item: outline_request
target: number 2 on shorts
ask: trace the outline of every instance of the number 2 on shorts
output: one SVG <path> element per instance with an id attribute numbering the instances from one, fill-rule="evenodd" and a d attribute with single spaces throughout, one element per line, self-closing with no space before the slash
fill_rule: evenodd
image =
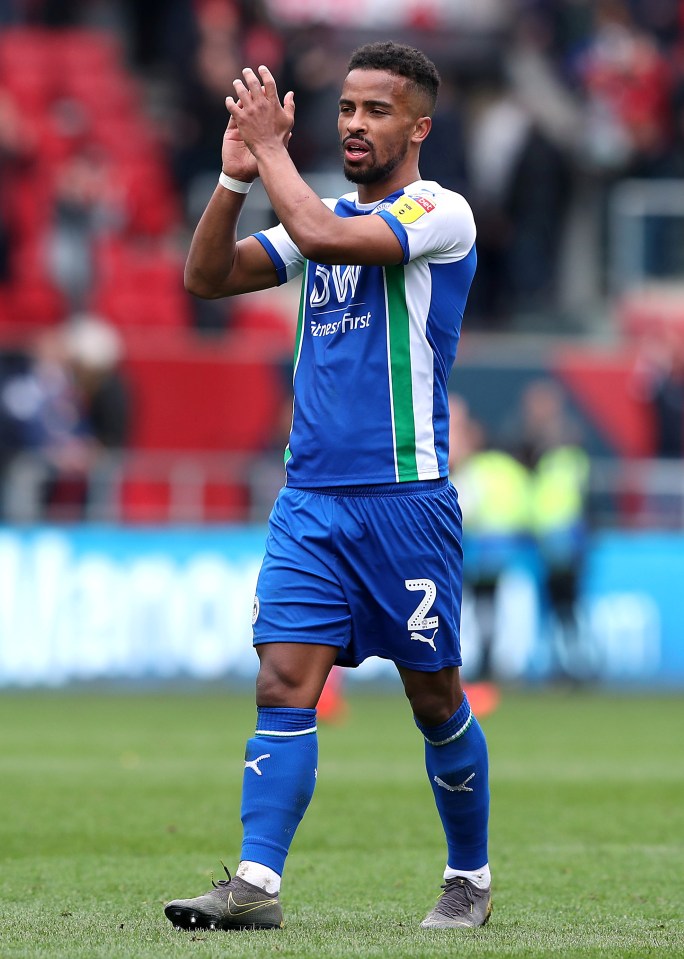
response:
<path id="1" fill-rule="evenodd" d="M 407 622 L 407 629 L 414 631 L 418 631 L 438 628 L 439 621 L 437 616 L 425 618 L 435 601 L 437 593 L 436 584 L 428 579 L 406 579 L 405 584 L 406 589 L 410 591 L 423 591 L 425 595 Z"/>

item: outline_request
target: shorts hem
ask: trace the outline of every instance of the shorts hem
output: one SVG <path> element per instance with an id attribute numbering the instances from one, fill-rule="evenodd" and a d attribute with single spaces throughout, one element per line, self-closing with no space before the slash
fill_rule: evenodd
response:
<path id="1" fill-rule="evenodd" d="M 345 646 L 327 639 L 313 640 L 290 636 L 284 637 L 271 637 L 267 636 L 253 641 L 253 646 L 275 643 L 291 643 L 303 645 L 324 645 L 340 650 L 337 665 L 343 668 L 357 668 L 366 660 L 374 657 L 388 661 L 398 666 L 420 672 L 436 672 L 446 668 L 455 667 L 459 669 L 462 665 L 462 659 L 458 657 L 450 657 L 433 664 L 418 663 L 400 658 L 394 658 L 382 652 L 372 651 L 365 653 L 363 657 L 345 660 L 344 655 Z"/>
<path id="2" fill-rule="evenodd" d="M 294 635 L 283 636 L 279 634 L 276 636 L 264 635 L 258 639 L 254 638 L 252 645 L 254 646 L 273 643 L 291 643 L 303 645 L 324 645 L 333 647 L 339 649 L 344 649 L 344 641 L 338 642 L 323 638 L 318 639 L 304 638 L 300 636 Z"/>
<path id="3" fill-rule="evenodd" d="M 361 659 L 338 662 L 338 666 L 355 668 L 362 664 L 365 660 L 374 657 L 391 662 L 396 666 L 399 666 L 419 672 L 437 672 L 445 668 L 456 667 L 460 668 L 462 665 L 462 660 L 455 658 L 446 659 L 434 664 L 418 663 L 412 661 L 396 658 L 376 652 L 370 652 Z"/>

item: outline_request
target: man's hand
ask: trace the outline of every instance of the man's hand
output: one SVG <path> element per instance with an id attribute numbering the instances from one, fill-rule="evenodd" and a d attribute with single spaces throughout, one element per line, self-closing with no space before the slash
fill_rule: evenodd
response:
<path id="1" fill-rule="evenodd" d="M 226 105 L 243 141 L 254 156 L 258 157 L 259 150 L 271 145 L 286 146 L 289 141 L 294 121 L 294 95 L 291 91 L 286 94 L 282 105 L 280 102 L 275 81 L 269 70 L 264 66 L 259 66 L 259 77 L 249 67 L 243 70 L 244 81 L 238 79 L 233 82 L 238 99 L 229 96 L 226 100 Z"/>
<path id="2" fill-rule="evenodd" d="M 258 169 L 256 159 L 244 142 L 234 118 L 231 115 L 223 138 L 222 149 L 222 171 L 227 175 L 246 182 L 251 182 L 258 177 Z"/>

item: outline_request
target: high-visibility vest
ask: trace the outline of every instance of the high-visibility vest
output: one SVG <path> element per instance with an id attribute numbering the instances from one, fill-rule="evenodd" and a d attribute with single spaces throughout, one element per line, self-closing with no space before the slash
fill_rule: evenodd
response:
<path id="1" fill-rule="evenodd" d="M 555 530 L 566 529 L 582 522 L 584 514 L 587 482 L 589 473 L 589 459 L 583 450 L 574 446 L 564 446 L 550 450 L 541 456 L 533 475 L 532 488 L 532 519 L 535 532 L 543 534 Z"/>
<path id="2" fill-rule="evenodd" d="M 522 534 L 530 531 L 531 520 L 530 479 L 529 471 L 512 456 L 502 451 L 491 450 L 472 454 L 452 475 L 452 480 L 457 489 L 463 512 L 464 529 L 474 533 L 505 536 Z"/>

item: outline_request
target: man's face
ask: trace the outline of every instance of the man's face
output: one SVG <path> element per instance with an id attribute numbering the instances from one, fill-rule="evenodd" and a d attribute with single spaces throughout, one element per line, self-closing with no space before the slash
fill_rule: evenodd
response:
<path id="1" fill-rule="evenodd" d="M 371 184 L 386 180 L 405 161 L 418 114 L 416 94 L 406 90 L 407 82 L 405 78 L 380 70 L 354 69 L 347 75 L 341 92 L 338 125 L 346 179 L 358 184 Z"/>

